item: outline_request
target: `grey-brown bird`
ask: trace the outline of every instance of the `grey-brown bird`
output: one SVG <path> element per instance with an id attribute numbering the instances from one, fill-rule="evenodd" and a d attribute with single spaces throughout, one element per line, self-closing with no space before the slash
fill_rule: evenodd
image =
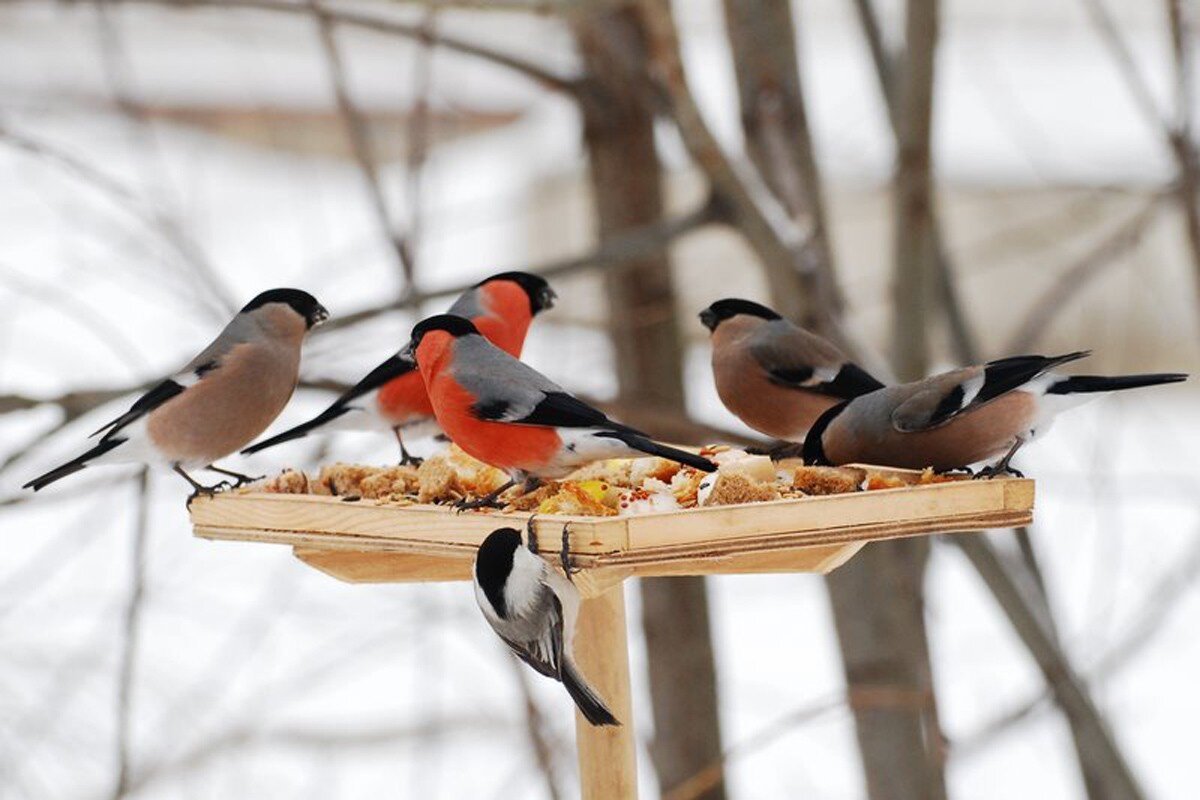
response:
<path id="1" fill-rule="evenodd" d="M 129 410 L 91 435 L 101 437 L 96 445 L 78 457 L 28 482 L 23 488 L 37 490 L 93 464 L 135 462 L 169 466 L 188 481 L 195 493 L 210 493 L 219 487 L 203 487 L 186 470 L 204 467 L 235 478 L 241 483 L 251 478 L 216 466 L 212 462 L 236 452 L 263 432 L 288 403 L 297 384 L 301 347 L 308 331 L 328 318 L 328 311 L 308 292 L 284 288 L 265 291 L 246 304 L 213 341 L 180 371 L 141 396 Z"/>
<path id="2" fill-rule="evenodd" d="M 699 314 L 700 320 L 711 332 L 712 368 L 718 395 L 726 408 L 754 430 L 777 439 L 798 443 L 820 415 L 841 402 L 881 388 L 883 384 L 849 360 L 834 344 L 790 322 L 768 307 L 748 300 L 729 298 L 715 302 Z"/>
<path id="3" fill-rule="evenodd" d="M 837 465 L 856 462 L 915 469 L 953 470 L 997 458 L 998 462 L 982 470 L 980 475 L 1021 474 L 1009 466 L 1010 459 L 1024 443 L 1046 431 L 1056 414 L 1099 393 L 1184 381 L 1188 376 L 1174 373 L 1119 376 L 1066 376 L 1050 371 L 1058 366 L 1088 356 L 1088 351 L 1049 357 L 1034 355 L 1006 358 L 937 375 L 920 381 L 887 387 L 845 402 L 824 413 L 811 427 L 804 444 L 804 458 L 809 463 Z"/>

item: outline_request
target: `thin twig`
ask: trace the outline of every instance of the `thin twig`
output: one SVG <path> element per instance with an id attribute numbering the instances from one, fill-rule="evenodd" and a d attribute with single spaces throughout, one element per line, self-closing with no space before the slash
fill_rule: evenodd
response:
<path id="1" fill-rule="evenodd" d="M 130 575 L 130 592 L 124 616 L 121 657 L 118 675 L 116 723 L 116 780 L 112 796 L 114 800 L 120 800 L 128 794 L 131 777 L 131 749 L 132 705 L 135 683 L 134 676 L 139 639 L 145 580 L 145 559 L 149 517 L 148 468 L 143 467 L 137 478 L 137 510 L 131 546 Z"/>

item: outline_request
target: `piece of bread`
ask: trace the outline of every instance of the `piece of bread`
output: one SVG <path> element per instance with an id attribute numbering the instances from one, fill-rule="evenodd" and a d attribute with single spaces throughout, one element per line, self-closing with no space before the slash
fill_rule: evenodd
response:
<path id="1" fill-rule="evenodd" d="M 705 506 L 738 504 L 781 499 L 781 493 L 775 484 L 755 481 L 740 472 L 726 473 L 718 472 L 713 488 L 704 501 Z"/>
<path id="2" fill-rule="evenodd" d="M 794 471 L 791 487 L 806 495 L 825 495 L 847 493 L 858 491 L 866 477 L 866 471 L 860 468 L 816 466 L 797 466 Z"/>

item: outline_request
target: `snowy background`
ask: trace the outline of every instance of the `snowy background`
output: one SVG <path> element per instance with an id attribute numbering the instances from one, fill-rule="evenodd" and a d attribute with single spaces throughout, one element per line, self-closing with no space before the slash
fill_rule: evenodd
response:
<path id="1" fill-rule="evenodd" d="M 15 2 L 0 4 L 0 396 L 54 397 L 71 390 L 130 386 L 165 375 L 192 356 L 237 306 L 261 289 L 288 284 L 313 290 L 335 317 L 394 299 L 404 288 L 334 116 L 333 87 L 309 19 L 278 13 Z M 468 585 L 348 586 L 300 565 L 285 548 L 193 540 L 178 478 L 153 473 L 127 750 L 132 798 L 539 797 L 545 791 L 526 740 L 521 678 L 478 616 Z M 942 199 L 966 301 L 990 355 L 999 355 L 1042 287 L 1170 178 L 1170 160 L 1131 102 L 1077 2 L 946 2 L 935 142 Z M 1200 793 L 1194 762 L 1200 658 L 1199 416 L 1195 386 L 1105 398 L 1070 415 L 1020 457 L 1020 467 L 1039 480 L 1035 538 L 1063 638 L 1150 796 L 1183 799 Z M 17 487 L 80 448 L 85 436 L 130 402 L 124 397 L 58 430 L 59 410 L 43 405 L 0 416 L 0 478 L 0 798 L 111 797 L 117 754 L 116 713 L 138 502 L 136 471 L 95 468 L 31 498 Z M 437 49 L 425 64 L 438 134 L 421 175 L 417 260 L 423 290 L 585 251 L 592 243 L 578 122 L 570 105 L 521 78 Z M 710 583 L 730 784 L 736 798 L 862 798 L 864 790 L 825 591 L 816 576 L 719 577 Z M 1068 729 L 1043 695 L 1042 677 L 956 549 L 936 546 L 928 580 L 929 621 L 953 797 L 1081 797 Z M 801 3 L 806 86 L 849 303 L 848 320 L 878 352 L 885 349 L 891 153 L 885 121 L 848 3 Z M 1065 307 L 1038 349 L 1096 349 L 1089 371 L 1197 370 L 1200 352 L 1194 287 L 1174 212 L 1160 214 L 1126 255 Z M 533 326 L 525 359 L 568 387 L 603 398 L 615 392 L 602 293 L 591 276 L 556 283 L 563 302 Z M 410 41 L 350 30 L 338 33 L 355 98 L 384 130 L 402 131 L 422 57 Z M 763 296 L 764 287 L 744 245 L 725 231 L 703 231 L 673 248 L 684 320 L 721 295 Z M 739 146 L 734 89 L 716 3 L 676 3 L 689 66 L 709 119 L 731 150 Z M 552 17 L 442 11 L 437 26 L 568 72 L 577 66 L 568 34 Z M 399 314 L 311 340 L 303 375 L 351 381 L 396 348 L 414 319 Z M 239 463 L 252 471 L 338 459 L 383 463 L 394 457 L 391 438 L 342 434 L 272 450 Z M 1159 4 L 1113 4 L 1144 75 L 1165 105 L 1170 93 Z M 689 326 L 688 405 L 698 419 L 735 428 L 712 388 L 703 329 Z M 555 733 L 565 786 L 573 784 L 573 719 L 565 693 L 536 677 L 526 682 Z M 670 202 L 682 210 L 701 193 L 673 131 L 662 130 L 662 146 L 675 169 Z M 411 221 L 403 153 L 387 154 L 381 178 L 401 221 Z M 329 395 L 300 391 L 275 429 L 306 419 Z M 631 640 L 636 709 L 649 709 L 641 641 Z M 641 769 L 645 796 L 656 795 L 652 769 Z M 1027 703 L 1031 711 L 1010 724 L 994 724 Z M 396 19 L 420 20 L 420 9 L 399 8 Z M 639 712 L 640 736 L 650 738 L 649 714 Z M 637 619 L 637 584 L 626 589 Z"/>

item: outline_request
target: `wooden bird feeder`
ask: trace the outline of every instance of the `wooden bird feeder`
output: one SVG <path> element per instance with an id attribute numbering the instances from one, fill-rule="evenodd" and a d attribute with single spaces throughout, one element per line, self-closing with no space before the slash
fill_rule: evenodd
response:
<path id="1" fill-rule="evenodd" d="M 617 727 L 593 727 L 576 714 L 577 747 L 583 798 L 590 800 L 636 798 L 635 729 L 631 703 L 623 582 L 630 577 L 799 572 L 827 573 L 843 564 L 869 541 L 946 532 L 965 532 L 1025 525 L 1032 521 L 1034 481 L 1006 478 L 958 481 L 852 493 L 617 517 L 536 516 L 534 527 L 541 553 L 557 565 L 564 523 L 569 523 L 569 552 L 579 572 L 572 577 L 584 596 L 574 648 L 579 666 L 624 725 Z M 486 535 L 498 527 L 525 528 L 529 513 L 456 513 L 447 506 L 406 505 L 323 496 L 248 492 L 221 494 L 192 502 L 190 512 L 197 537 L 290 545 L 299 560 L 340 580 L 362 583 L 470 580 L 475 550 Z M 911 476 L 915 473 L 871 467 L 878 473 Z"/>

